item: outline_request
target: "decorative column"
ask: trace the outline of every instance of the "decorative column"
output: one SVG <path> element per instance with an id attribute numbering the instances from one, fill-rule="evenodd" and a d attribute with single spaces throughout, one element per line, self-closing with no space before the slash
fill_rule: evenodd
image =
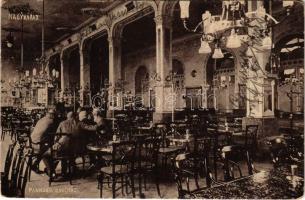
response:
<path id="1" fill-rule="evenodd" d="M 262 51 L 262 50 L 256 51 L 258 50 L 253 50 L 256 61 L 259 65 L 253 64 L 251 65 L 260 67 L 260 69 L 256 68 L 256 70 L 249 70 L 248 74 L 247 89 L 247 95 L 249 103 L 247 105 L 247 116 L 257 118 L 270 117 L 274 117 L 274 94 L 272 82 L 275 81 L 271 77 L 267 77 L 267 72 L 265 71 L 265 67 L 269 60 L 270 54 L 269 50 Z M 255 62 L 254 57 L 253 60 L 252 62 Z"/>
<path id="2" fill-rule="evenodd" d="M 61 73 L 61 83 L 60 87 L 61 89 L 61 98 L 63 98 L 63 94 L 66 87 L 67 87 L 68 79 L 67 79 L 68 77 L 67 68 L 66 64 L 67 60 L 66 56 L 64 52 L 64 50 L 62 50 L 60 54 L 61 70 L 60 75 Z"/>
<path id="3" fill-rule="evenodd" d="M 169 96 L 172 92 L 170 87 L 165 87 L 165 79 L 168 74 L 172 68 L 172 27 L 171 20 L 170 16 L 163 15 L 155 16 L 156 30 L 156 72 L 160 80 L 157 84 L 155 88 L 156 100 L 156 106 L 154 116 L 154 121 L 158 122 L 159 121 L 163 121 L 165 116 L 166 115 L 170 114 L 171 110 L 171 102 L 174 99 Z"/>
<path id="4" fill-rule="evenodd" d="M 247 81 L 247 117 L 262 118 L 274 118 L 274 104 L 275 100 L 274 95 L 274 81 L 275 77 L 272 77 L 269 72 L 265 70 L 267 64 L 272 65 L 270 64 L 271 44 L 269 49 L 263 46 L 262 47 L 264 38 L 256 38 L 262 41 L 260 42 L 253 41 L 253 48 L 251 48 L 251 53 L 253 57 L 249 59 L 249 65 Z M 250 12 L 255 11 L 264 7 L 264 2 L 260 0 L 249 2 L 248 8 Z M 253 28 L 248 30 L 253 35 L 257 35 L 256 31 L 259 31 L 259 28 Z M 257 24 L 257 21 L 252 21 L 253 25 Z M 259 35 L 255 37 L 260 37 Z"/>
<path id="5" fill-rule="evenodd" d="M 112 116 L 114 112 L 112 112 L 115 108 L 122 108 L 121 101 L 117 100 L 122 96 L 119 94 L 115 94 L 114 88 L 117 81 L 122 78 L 121 73 L 121 36 L 115 35 L 113 34 L 115 33 L 111 33 L 108 38 L 109 48 L 109 82 L 111 85 L 108 91 L 108 101 L 110 104 L 108 107 L 110 112 L 107 112 L 107 116 Z M 114 98 L 116 96 L 119 98 Z"/>
<path id="6" fill-rule="evenodd" d="M 88 95 L 88 91 L 86 90 L 90 90 L 90 64 L 89 60 L 90 56 L 89 53 L 88 48 L 84 48 L 86 47 L 84 43 L 85 42 L 80 42 L 79 46 L 80 62 L 80 88 L 81 86 L 80 94 L 80 98 L 81 106 L 90 106 L 91 104 L 90 93 L 89 94 L 89 98 Z"/>

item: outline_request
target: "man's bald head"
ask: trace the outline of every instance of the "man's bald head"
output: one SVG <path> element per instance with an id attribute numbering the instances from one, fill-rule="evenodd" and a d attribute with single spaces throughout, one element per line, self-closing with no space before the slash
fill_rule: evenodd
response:
<path id="1" fill-rule="evenodd" d="M 71 112 L 68 112 L 67 115 L 67 119 L 71 119 L 74 118 L 74 114 L 71 110 Z"/>
<path id="2" fill-rule="evenodd" d="M 87 112 L 85 111 L 81 111 L 79 114 L 79 121 L 81 121 L 87 118 Z"/>

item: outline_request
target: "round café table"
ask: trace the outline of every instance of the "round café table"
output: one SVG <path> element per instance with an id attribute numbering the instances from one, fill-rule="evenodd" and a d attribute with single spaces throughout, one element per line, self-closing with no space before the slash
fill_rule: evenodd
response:
<path id="1" fill-rule="evenodd" d="M 87 149 L 93 152 L 100 153 L 108 153 L 108 154 L 110 153 L 111 154 L 113 149 L 111 145 L 103 144 L 93 144 L 91 143 L 87 145 Z"/>

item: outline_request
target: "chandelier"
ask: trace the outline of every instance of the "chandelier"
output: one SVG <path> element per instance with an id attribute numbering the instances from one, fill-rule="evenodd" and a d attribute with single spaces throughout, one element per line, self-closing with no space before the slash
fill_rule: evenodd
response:
<path id="1" fill-rule="evenodd" d="M 194 29 L 189 28 L 188 25 L 189 11 L 190 1 L 182 0 L 179 2 L 181 11 L 181 17 L 185 29 L 191 32 L 202 34 L 200 47 L 198 51 L 201 54 L 208 54 L 213 52 L 212 58 L 217 59 L 225 57 L 221 49 L 223 47 L 231 49 L 240 48 L 244 43 L 249 47 L 259 44 L 261 50 L 270 50 L 272 47 L 271 28 L 274 24 L 278 24 L 279 22 L 266 12 L 264 6 L 258 7 L 256 11 L 249 12 L 245 12 L 245 2 L 236 0 L 223 2 L 226 11 L 223 11 L 222 15 L 212 15 L 210 11 L 205 11 L 202 15 L 202 19 Z M 290 7 L 294 4 L 289 1 L 283 1 L 287 7 Z M 257 44 L 252 44 L 254 40 Z M 227 14 L 231 12 L 231 15 Z M 250 50 L 246 52 L 250 53 Z"/>

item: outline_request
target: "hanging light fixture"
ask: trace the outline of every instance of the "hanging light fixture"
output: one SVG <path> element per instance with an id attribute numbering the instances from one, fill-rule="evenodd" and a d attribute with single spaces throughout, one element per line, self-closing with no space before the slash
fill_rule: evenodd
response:
<path id="1" fill-rule="evenodd" d="M 220 48 L 216 46 L 216 47 L 212 56 L 213 59 L 220 59 L 224 57 L 223 53 L 222 52 L 221 48 Z"/>
<path id="2" fill-rule="evenodd" d="M 36 77 L 37 72 L 36 68 L 33 68 L 33 73 L 32 71 L 34 77 L 35 75 Z"/>
<path id="3" fill-rule="evenodd" d="M 179 1 L 180 9 L 181 13 L 180 14 L 181 19 L 184 19 L 189 18 L 189 9 L 190 1 L 186 0 L 182 0 L 184 1 Z"/>
<path id="4" fill-rule="evenodd" d="M 235 29 L 232 29 L 231 31 L 231 35 L 228 37 L 226 47 L 229 48 L 239 48 L 241 45 L 241 41 L 238 37 L 238 36 L 235 31 Z"/>
<path id="5" fill-rule="evenodd" d="M 198 52 L 200 53 L 198 54 L 207 54 L 212 52 L 210 51 L 212 51 L 210 46 L 207 41 L 206 41 L 202 39 L 201 40 L 201 45 Z"/>
<path id="6" fill-rule="evenodd" d="M 272 46 L 272 41 L 271 37 L 267 35 L 267 36 L 263 38 L 262 43 L 262 48 L 266 50 L 270 50 Z"/>
<path id="7" fill-rule="evenodd" d="M 6 40 L 6 44 L 8 48 L 12 48 L 13 46 L 14 40 L 14 36 L 13 38 L 11 31 L 8 36 L 7 34 Z"/>

